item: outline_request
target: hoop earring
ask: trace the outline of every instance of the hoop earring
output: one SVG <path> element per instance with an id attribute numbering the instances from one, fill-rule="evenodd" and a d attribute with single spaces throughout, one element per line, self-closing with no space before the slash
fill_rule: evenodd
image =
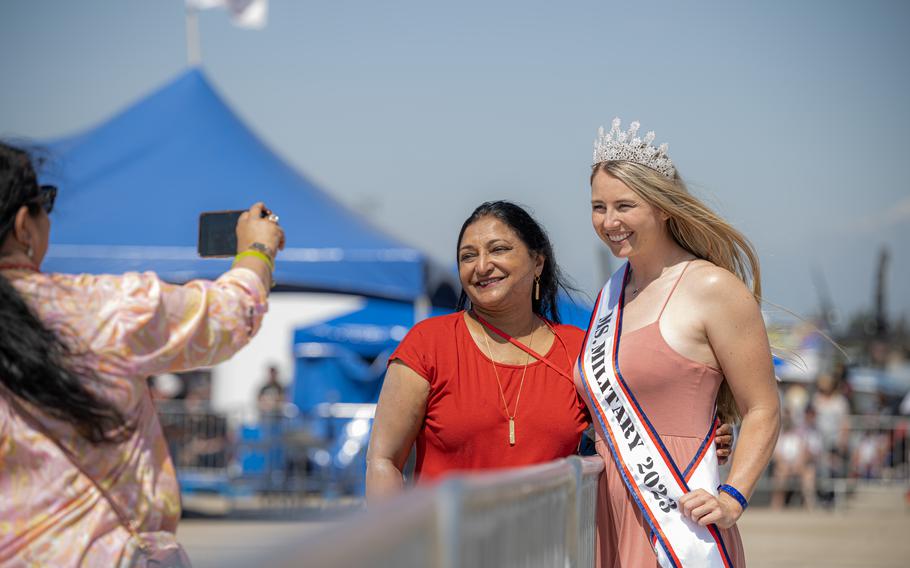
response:
<path id="1" fill-rule="evenodd" d="M 540 278 L 539 276 L 535 276 L 535 284 L 534 297 L 535 301 L 539 301 L 540 299 Z"/>

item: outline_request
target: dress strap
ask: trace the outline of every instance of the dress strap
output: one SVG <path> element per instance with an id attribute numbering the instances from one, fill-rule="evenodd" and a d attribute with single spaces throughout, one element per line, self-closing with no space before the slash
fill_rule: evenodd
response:
<path id="1" fill-rule="evenodd" d="M 669 301 L 676 289 L 684 274 L 693 260 L 689 260 L 685 265 L 673 286 L 670 292 L 664 302 L 656 321 L 659 322 L 666 307 Z"/>

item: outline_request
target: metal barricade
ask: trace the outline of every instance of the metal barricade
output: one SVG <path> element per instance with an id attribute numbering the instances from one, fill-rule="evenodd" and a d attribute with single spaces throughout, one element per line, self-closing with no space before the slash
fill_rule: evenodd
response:
<path id="1" fill-rule="evenodd" d="M 295 568 L 348 568 L 354 566 L 367 566 L 379 568 L 444 568 L 440 556 L 442 532 L 439 528 L 438 495 L 431 489 L 418 489 L 408 493 L 406 498 L 394 500 L 322 532 L 314 534 L 282 550 L 266 560 L 262 558 L 238 558 L 232 566 L 245 567 L 253 565 Z"/>
<path id="2" fill-rule="evenodd" d="M 216 413 L 204 408 L 188 408 L 181 403 L 167 402 L 157 402 L 157 409 L 160 423 L 175 466 L 182 471 L 193 473 L 226 474 L 228 466 L 233 456 L 234 445 L 233 432 L 227 415 L 223 413 Z"/>
<path id="3" fill-rule="evenodd" d="M 229 500 L 257 495 L 267 499 L 261 503 L 267 507 L 294 505 L 303 497 L 322 490 L 329 483 L 311 470 L 309 454 L 312 449 L 321 447 L 323 443 L 309 432 L 290 404 L 287 412 L 261 413 L 256 421 L 245 421 L 242 411 L 216 412 L 204 405 L 188 405 L 178 402 L 160 402 L 156 403 L 159 420 L 178 476 L 184 498 L 195 495 L 217 496 Z"/>
<path id="4" fill-rule="evenodd" d="M 910 441 L 907 434 L 910 429 L 910 418 L 903 416 L 865 415 L 855 415 L 850 417 L 850 426 L 847 445 L 849 450 L 846 466 L 847 477 L 860 480 L 883 483 L 910 483 Z"/>
<path id="5" fill-rule="evenodd" d="M 596 533 L 595 520 L 598 480 L 604 466 L 600 459 L 573 457 L 535 466 L 451 477 L 436 485 L 412 489 L 381 505 L 326 530 L 281 547 L 268 559 L 259 558 L 257 563 L 272 566 L 291 566 L 336 568 L 361 565 L 402 568 L 474 568 L 493 567 L 590 568 L 594 566 Z M 252 559 L 237 558 L 235 566 L 248 566 Z"/>
<path id="6" fill-rule="evenodd" d="M 604 469 L 604 463 L 602 459 L 596 456 L 584 458 L 573 456 L 566 460 L 576 469 L 576 475 L 578 480 L 576 497 L 577 507 L 577 552 L 575 566 L 582 568 L 593 568 L 595 564 L 596 529 L 596 514 L 599 479 Z"/>
<path id="7" fill-rule="evenodd" d="M 549 567 L 571 565 L 576 549 L 570 542 L 574 523 L 569 522 L 576 516 L 576 472 L 565 460 L 513 470 L 468 476 L 449 480 L 440 489 L 448 523 L 443 529 L 450 532 L 443 541 L 452 548 L 446 552 L 450 567 L 469 568 L 500 567 Z"/>
<path id="8" fill-rule="evenodd" d="M 848 418 L 841 435 L 824 439 L 816 429 L 791 430 L 787 443 L 809 453 L 810 459 L 795 466 L 790 463 L 786 474 L 779 474 L 780 458 L 776 452 L 770 467 L 759 481 L 752 500 L 759 504 L 765 503 L 776 494 L 779 503 L 791 496 L 799 496 L 803 506 L 811 507 L 817 504 L 837 508 L 860 506 L 870 503 L 870 495 L 880 493 L 883 499 L 896 495 L 901 496 L 910 489 L 910 418 L 903 416 L 880 415 L 853 415 Z"/>

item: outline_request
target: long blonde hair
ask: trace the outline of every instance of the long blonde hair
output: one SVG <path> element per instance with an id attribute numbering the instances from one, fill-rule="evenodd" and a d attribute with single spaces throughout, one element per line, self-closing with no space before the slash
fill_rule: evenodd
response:
<path id="1" fill-rule="evenodd" d="M 760 265 L 755 249 L 745 236 L 690 193 L 677 172 L 672 179 L 648 167 L 630 161 L 606 161 L 593 166 L 591 182 L 600 170 L 621 181 L 650 205 L 669 216 L 667 224 L 671 236 L 680 246 L 695 256 L 727 270 L 739 277 L 751 290 L 756 302 L 761 303 Z M 716 402 L 720 418 L 725 422 L 737 422 L 740 415 L 728 384 L 724 381 L 719 389 Z"/>

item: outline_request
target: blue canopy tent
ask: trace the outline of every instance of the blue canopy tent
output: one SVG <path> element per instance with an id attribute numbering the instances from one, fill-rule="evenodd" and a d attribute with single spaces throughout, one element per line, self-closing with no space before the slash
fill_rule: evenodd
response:
<path id="1" fill-rule="evenodd" d="M 64 272 L 115 273 L 133 270 L 153 270 L 167 280 L 180 282 L 199 277 L 214 278 L 227 268 L 229 259 L 200 259 L 196 253 L 198 214 L 207 210 L 245 209 L 258 199 L 279 214 L 287 235 L 287 246 L 276 267 L 277 284 L 297 289 L 337 291 L 410 301 L 426 293 L 426 258 L 420 251 L 396 241 L 345 208 L 276 156 L 246 127 L 215 92 L 200 69 L 191 69 L 170 83 L 89 132 L 45 144 L 52 159 L 41 181 L 60 185 L 59 208 L 53 215 L 52 245 L 45 263 L 46 270 Z"/>
<path id="2" fill-rule="evenodd" d="M 405 303 L 387 300 L 373 299 L 367 301 L 361 310 L 296 330 L 294 334 L 295 378 L 291 399 L 301 410 L 308 411 L 323 402 L 370 403 L 376 402 L 385 368 L 386 359 L 410 328 L 413 321 L 413 310 Z"/>

